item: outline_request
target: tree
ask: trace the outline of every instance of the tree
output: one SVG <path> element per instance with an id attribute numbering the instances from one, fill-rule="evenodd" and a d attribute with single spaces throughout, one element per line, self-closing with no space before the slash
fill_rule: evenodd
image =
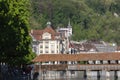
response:
<path id="1" fill-rule="evenodd" d="M 0 33 L 1 31 L 0 38 L 0 57 L 1 61 L 0 62 L 2 62 L 6 63 L 10 65 L 19 65 L 30 62 L 30 61 L 34 56 L 33 52 L 32 54 L 30 43 L 31 45 L 31 39 L 29 35 L 29 0 L 0 0 Z M 28 59 L 29 58 L 31 59 Z"/>
<path id="2" fill-rule="evenodd" d="M 32 13 L 31 18 L 32 16 L 31 23 L 31 27 L 35 29 L 39 29 L 44 28 L 45 25 L 46 27 L 46 22 L 49 21 L 51 21 L 54 27 L 54 28 L 61 27 L 66 27 L 68 22 L 68 19 L 70 19 L 72 24 L 73 30 L 73 35 L 71 38 L 71 39 L 76 40 L 92 39 L 103 40 L 110 42 L 117 42 L 117 44 L 120 44 L 119 37 L 118 38 L 120 32 L 119 28 L 120 20 L 120 4 L 119 6 L 120 0 L 31 0 L 32 6 Z"/>

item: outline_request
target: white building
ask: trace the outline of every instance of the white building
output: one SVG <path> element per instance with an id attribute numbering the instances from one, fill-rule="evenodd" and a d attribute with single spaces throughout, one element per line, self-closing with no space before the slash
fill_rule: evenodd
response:
<path id="1" fill-rule="evenodd" d="M 61 53 L 61 49 L 62 51 L 61 47 L 62 49 L 61 44 L 61 42 L 60 44 L 61 40 L 59 33 L 52 29 L 51 25 L 50 27 L 51 23 L 49 22 L 48 22 L 47 27 L 45 29 L 41 30 L 31 30 L 30 36 L 31 35 L 33 40 L 32 44 L 33 50 L 37 55 L 44 54 L 57 54 Z"/>
<path id="2" fill-rule="evenodd" d="M 70 23 L 70 22 L 69 20 L 68 26 L 65 28 L 58 28 L 57 30 L 58 32 L 63 34 L 64 33 L 66 38 L 67 37 L 73 36 L 72 35 L 72 27 Z"/>
<path id="3" fill-rule="evenodd" d="M 57 31 L 58 33 L 59 31 L 60 37 L 64 37 L 63 46 L 63 51 L 62 49 L 63 53 L 67 54 L 65 53 L 69 54 L 70 50 L 69 52 L 70 39 L 72 35 L 72 27 L 70 23 L 70 21 L 69 19 L 68 26 L 65 28 L 58 28 Z"/>

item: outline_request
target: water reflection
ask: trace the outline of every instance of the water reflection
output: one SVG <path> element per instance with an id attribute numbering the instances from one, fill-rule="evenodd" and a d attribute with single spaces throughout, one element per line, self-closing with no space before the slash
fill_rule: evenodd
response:
<path id="1" fill-rule="evenodd" d="M 46 72 L 40 72 L 39 79 L 40 80 L 120 80 L 119 74 L 120 72 L 117 72 L 118 76 L 116 78 L 114 74 L 116 73 L 114 71 L 104 72 L 106 71 L 101 71 L 99 72 L 100 76 L 98 76 L 98 72 L 97 71 L 87 72 L 86 71 L 86 76 L 84 71 L 44 71 Z"/>

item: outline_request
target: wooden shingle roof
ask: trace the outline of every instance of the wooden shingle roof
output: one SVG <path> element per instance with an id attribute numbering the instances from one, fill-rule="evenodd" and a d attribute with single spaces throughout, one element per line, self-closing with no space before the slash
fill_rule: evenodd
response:
<path id="1" fill-rule="evenodd" d="M 78 54 L 42 54 L 38 56 L 34 59 L 33 58 L 33 62 L 40 62 L 55 61 L 81 61 L 96 60 L 120 60 L 120 53 L 114 53 L 116 52 L 112 53 L 84 53 L 80 54 L 82 53 Z"/>

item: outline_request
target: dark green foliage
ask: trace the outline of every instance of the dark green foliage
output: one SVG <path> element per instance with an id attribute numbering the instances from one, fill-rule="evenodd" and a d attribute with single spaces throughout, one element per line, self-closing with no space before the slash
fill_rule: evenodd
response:
<path id="1" fill-rule="evenodd" d="M 7 63 L 11 65 L 19 64 L 28 63 L 30 60 L 28 60 L 28 56 L 31 59 L 33 58 L 33 52 L 32 54 L 30 46 L 31 40 L 31 39 L 29 35 L 29 12 L 28 8 L 29 4 L 29 0 L 20 0 L 22 1 L 16 0 L 0 0 L 0 33 L 1 31 L 0 38 L 0 55 L 1 61 Z"/>
<path id="2" fill-rule="evenodd" d="M 69 19 L 71 20 L 71 24 L 73 27 L 73 34 L 72 39 L 76 40 L 91 39 L 106 40 L 104 41 L 117 42 L 119 45 L 120 43 L 120 36 L 119 38 L 120 30 L 120 9 L 120 0 L 31 0 L 32 7 L 31 12 L 32 12 L 31 21 L 31 27 L 35 29 L 40 29 L 46 27 L 46 23 L 47 21 L 51 21 L 54 27 L 54 28 L 61 27 L 66 27 Z"/>

